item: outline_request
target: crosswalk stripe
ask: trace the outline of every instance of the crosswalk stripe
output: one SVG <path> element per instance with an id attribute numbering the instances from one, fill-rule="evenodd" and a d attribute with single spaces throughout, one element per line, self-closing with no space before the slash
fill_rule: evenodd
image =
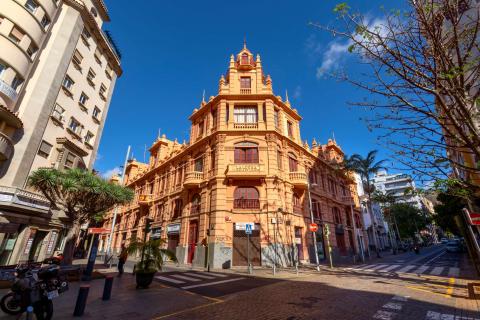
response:
<path id="1" fill-rule="evenodd" d="M 177 284 L 181 284 L 186 282 L 178 280 L 162 276 L 155 276 L 155 278 L 161 280 Z"/>
<path id="2" fill-rule="evenodd" d="M 450 267 L 449 269 L 448 276 L 451 277 L 458 277 L 459 275 L 460 269 L 456 267 Z"/>
<path id="3" fill-rule="evenodd" d="M 382 264 L 378 265 L 371 265 L 371 267 L 364 269 L 362 270 L 367 271 L 373 271 L 377 269 L 383 268 L 384 267 L 388 265 L 385 264 Z"/>
<path id="4" fill-rule="evenodd" d="M 171 276 L 175 278 L 176 278 L 184 280 L 196 282 L 201 281 L 200 279 L 190 277 L 181 275 L 173 274 L 171 275 L 169 276 Z"/>
<path id="5" fill-rule="evenodd" d="M 392 265 L 388 267 L 377 271 L 384 272 L 389 272 L 389 271 L 394 269 L 400 266 L 401 265 Z"/>
<path id="6" fill-rule="evenodd" d="M 192 289 L 192 288 L 208 286 L 225 283 L 241 280 L 245 278 L 232 278 L 234 279 L 230 279 L 213 282 L 200 284 L 182 287 L 180 288 L 186 290 L 188 289 Z"/>
<path id="7" fill-rule="evenodd" d="M 436 267 L 428 274 L 433 275 L 440 275 L 444 269 L 444 267 Z"/>
<path id="8" fill-rule="evenodd" d="M 215 277 L 203 275 L 203 274 L 194 273 L 188 272 L 189 273 L 184 273 L 189 276 L 197 277 L 205 279 L 215 279 Z"/>
<path id="9" fill-rule="evenodd" d="M 214 273 L 208 272 L 198 271 L 197 273 L 208 275 L 210 275 L 214 277 L 228 277 L 228 276 L 224 274 Z"/>
<path id="10" fill-rule="evenodd" d="M 413 271 L 414 273 L 421 274 L 426 271 L 429 267 L 430 266 L 422 266 Z"/>
<path id="11" fill-rule="evenodd" d="M 405 273 L 418 266 L 415 265 L 408 265 L 396 271 L 397 272 Z"/>

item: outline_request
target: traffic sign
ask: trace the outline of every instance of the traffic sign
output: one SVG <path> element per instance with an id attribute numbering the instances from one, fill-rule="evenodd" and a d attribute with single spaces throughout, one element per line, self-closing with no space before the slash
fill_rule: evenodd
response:
<path id="1" fill-rule="evenodd" d="M 96 234 L 107 233 L 111 230 L 104 228 L 99 228 L 91 227 L 93 228 L 88 228 L 88 234 Z"/>
<path id="2" fill-rule="evenodd" d="M 464 208 L 463 210 L 465 213 L 470 224 L 473 225 L 479 225 L 480 227 L 480 213 L 470 212 L 469 213 L 468 209 Z"/>
<path id="3" fill-rule="evenodd" d="M 252 234 L 252 224 L 246 224 L 245 227 L 245 233 L 248 234 Z"/>
<path id="4" fill-rule="evenodd" d="M 318 229 L 318 225 L 315 223 L 311 223 L 309 226 L 310 231 L 312 232 L 316 232 Z"/>

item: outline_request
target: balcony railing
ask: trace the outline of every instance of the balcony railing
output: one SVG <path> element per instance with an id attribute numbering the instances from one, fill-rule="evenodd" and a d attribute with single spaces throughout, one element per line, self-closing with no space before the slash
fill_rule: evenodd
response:
<path id="1" fill-rule="evenodd" d="M 255 123 L 234 123 L 234 129 L 258 129 L 258 122 L 253 122 Z"/>
<path id="2" fill-rule="evenodd" d="M 260 209 L 260 204 L 259 199 L 235 199 L 234 202 L 234 208 L 237 209 Z"/>
<path id="3" fill-rule="evenodd" d="M 12 102 L 16 100 L 17 98 L 17 92 L 10 86 L 4 82 L 0 80 L 0 92 L 11 100 Z"/>
<path id="4" fill-rule="evenodd" d="M 141 205 L 148 205 L 153 199 L 153 195 L 151 194 L 140 194 L 138 199 L 138 203 Z"/>
<path id="5" fill-rule="evenodd" d="M 262 177 L 266 176 L 265 164 L 251 163 L 238 163 L 236 164 L 229 164 L 228 169 L 226 175 L 228 177 L 238 177 L 243 178 L 248 177 L 253 178 Z"/>
<path id="6" fill-rule="evenodd" d="M 204 176 L 203 172 L 196 171 L 186 172 L 184 183 L 184 186 L 189 187 L 194 186 L 198 186 L 203 180 L 203 176 Z"/>
<path id="7" fill-rule="evenodd" d="M 241 88 L 240 91 L 241 94 L 251 94 L 251 88 Z"/>
<path id="8" fill-rule="evenodd" d="M 308 185 L 307 174 L 303 172 L 290 172 L 289 174 L 290 182 L 294 185 L 298 187 L 305 187 Z"/>
<path id="9" fill-rule="evenodd" d="M 0 186 L 0 205 L 19 206 L 23 207 L 27 209 L 38 211 L 39 210 L 44 212 L 49 211 L 50 207 L 50 203 L 47 198 L 39 194 L 18 188 L 11 187 L 5 186 Z"/>
<path id="10" fill-rule="evenodd" d="M 9 159 L 13 153 L 14 148 L 13 143 L 8 136 L 0 132 L 0 159 L 1 161 Z"/>

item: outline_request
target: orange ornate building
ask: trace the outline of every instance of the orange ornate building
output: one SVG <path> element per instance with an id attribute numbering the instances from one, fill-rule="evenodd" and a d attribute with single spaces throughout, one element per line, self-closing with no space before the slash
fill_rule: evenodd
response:
<path id="1" fill-rule="evenodd" d="M 250 240 L 250 257 L 253 265 L 271 266 L 276 260 L 279 265 L 290 266 L 297 262 L 304 263 L 315 262 L 312 232 L 309 231 L 310 220 L 310 193 L 314 220 L 320 227 L 316 234 L 320 259 L 328 259 L 326 252 L 325 225 L 329 225 L 329 237 L 334 259 L 351 259 L 354 252 L 358 255 L 361 248 L 366 248 L 365 235 L 359 213 L 355 182 L 337 169 L 335 164 L 342 160 L 343 152 L 335 141 L 329 140 L 325 146 L 313 141 L 311 146 L 301 140 L 299 123 L 302 118 L 289 102 L 273 94 L 271 77 L 263 72 L 260 56 L 255 57 L 245 46 L 235 58 L 232 54 L 226 76 L 220 78 L 218 95 L 201 104 L 190 116 L 191 126 L 190 142 L 182 144 L 168 139 L 164 135 L 156 140 L 150 148 L 149 164 L 130 159 L 126 169 L 126 185 L 135 190 L 135 200 L 120 208 L 113 239 L 113 247 L 117 251 L 123 241 L 137 237 L 142 238 L 147 217 L 153 219 L 152 229 L 148 236 L 165 238 L 168 247 L 176 253 L 180 263 L 221 268 L 247 265 L 247 238 L 244 226 L 249 223 L 255 225 Z M 111 229 L 112 217 L 111 211 L 103 226 Z M 100 247 L 106 246 L 108 235 L 103 235 Z"/>

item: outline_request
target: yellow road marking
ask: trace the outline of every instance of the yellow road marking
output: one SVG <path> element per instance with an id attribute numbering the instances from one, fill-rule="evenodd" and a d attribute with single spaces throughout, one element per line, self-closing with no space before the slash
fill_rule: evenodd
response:
<path id="1" fill-rule="evenodd" d="M 455 278 L 450 278 L 449 281 L 449 286 L 446 292 L 445 296 L 450 297 L 451 297 L 451 296 L 453 292 L 454 286 L 453 286 L 455 282 Z"/>
<path id="2" fill-rule="evenodd" d="M 442 296 L 445 296 L 445 294 L 432 291 L 432 290 L 425 289 L 424 287 L 408 286 L 406 287 L 413 290 L 415 290 L 425 292 L 426 292 Z"/>

